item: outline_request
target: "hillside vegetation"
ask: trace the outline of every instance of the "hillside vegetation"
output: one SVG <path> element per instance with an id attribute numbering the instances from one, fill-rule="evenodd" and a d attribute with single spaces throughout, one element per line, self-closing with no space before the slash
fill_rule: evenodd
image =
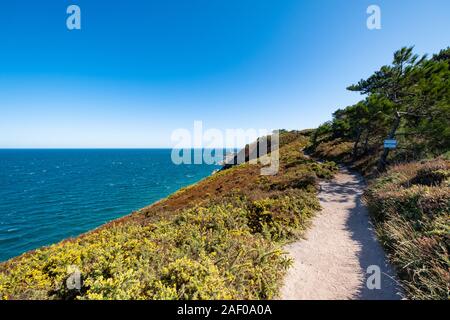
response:
<path id="1" fill-rule="evenodd" d="M 297 132 L 282 132 L 280 139 L 280 172 L 274 176 L 261 176 L 259 172 L 261 165 L 246 163 L 217 173 L 194 185 L 181 190 L 166 199 L 82 236 L 25 254 L 0 265 L 0 296 L 4 299 L 271 299 L 277 294 L 283 276 L 290 263 L 281 250 L 282 244 L 301 235 L 311 217 L 320 208 L 316 193 L 317 178 L 331 178 L 337 167 L 331 162 L 319 164 L 304 157 L 301 150 L 308 142 L 308 138 Z M 67 288 L 66 281 L 76 266 L 81 273 L 82 285 L 80 290 Z"/>
<path id="2" fill-rule="evenodd" d="M 381 242 L 386 248 L 391 260 L 398 268 L 398 274 L 409 297 L 416 299 L 449 299 L 450 274 L 449 269 L 450 223 L 450 162 L 442 160 L 416 162 L 393 166 L 387 173 L 373 181 L 366 193 L 366 199 L 377 227 L 378 235 Z"/>
<path id="3" fill-rule="evenodd" d="M 449 299 L 450 295 L 450 160 L 450 48 L 445 49 L 429 58 L 413 55 L 413 48 L 403 48 L 395 53 L 392 64 L 381 68 L 368 78 L 350 86 L 349 90 L 361 92 L 366 97 L 356 104 L 336 111 L 332 120 L 323 124 L 314 132 L 308 149 L 315 157 L 342 162 L 364 173 L 369 180 L 369 187 L 364 197 L 369 207 L 380 239 L 397 270 L 408 297 L 414 299 Z M 397 149 L 383 149 L 383 139 L 396 139 L 398 143 Z"/>

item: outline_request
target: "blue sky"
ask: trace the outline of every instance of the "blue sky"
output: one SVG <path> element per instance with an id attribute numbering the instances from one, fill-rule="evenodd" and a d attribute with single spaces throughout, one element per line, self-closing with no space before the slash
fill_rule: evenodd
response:
<path id="1" fill-rule="evenodd" d="M 297 129 L 314 127 L 329 119 L 333 110 L 357 102 L 361 97 L 345 90 L 347 86 L 369 75 L 382 65 L 390 62 L 394 51 L 405 45 L 415 45 L 417 53 L 434 53 L 450 44 L 450 0 L 413 1 L 409 0 L 334 0 L 286 1 L 274 0 L 147 0 L 109 1 L 99 0 L 21 1 L 2 1 L 0 8 L 0 147 L 169 147 L 172 130 L 180 128 L 192 129 L 194 120 L 202 120 L 205 128 L 236 128 Z M 66 27 L 66 9 L 71 3 L 80 6 L 82 30 L 69 31 Z M 381 7 L 382 30 L 366 29 L 366 9 L 372 3 Z"/>

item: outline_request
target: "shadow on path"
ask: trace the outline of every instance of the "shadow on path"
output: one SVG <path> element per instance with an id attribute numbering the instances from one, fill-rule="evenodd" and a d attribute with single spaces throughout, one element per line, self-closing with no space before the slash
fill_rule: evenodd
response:
<path id="1" fill-rule="evenodd" d="M 355 294 L 355 299 L 364 300 L 378 300 L 380 299 L 397 300 L 401 299 L 401 290 L 395 278 L 396 276 L 393 267 L 389 264 L 382 247 L 377 240 L 375 231 L 370 219 L 367 209 L 362 200 L 362 196 L 366 185 L 362 177 L 357 173 L 341 167 L 341 173 L 349 175 L 350 179 L 343 183 L 338 183 L 330 182 L 327 186 L 327 193 L 333 195 L 335 199 L 332 201 L 354 203 L 353 207 L 348 209 L 349 213 L 346 222 L 346 229 L 350 234 L 352 240 L 357 243 L 359 250 L 357 254 L 360 267 L 364 274 L 363 281 Z M 367 272 L 369 266 L 378 266 L 381 272 L 380 289 L 369 289 L 367 285 L 367 280 L 374 272 Z M 327 199 L 322 200 L 327 202 Z"/>
<path id="2" fill-rule="evenodd" d="M 395 279 L 395 272 L 386 259 L 383 249 L 377 240 L 366 208 L 361 199 L 365 184 L 360 174 L 342 168 L 332 181 L 325 181 L 320 184 L 319 198 L 322 208 L 321 212 L 313 219 L 311 227 L 307 231 L 304 239 L 295 242 L 285 247 L 295 263 L 288 271 L 281 292 L 281 299 L 348 299 L 371 300 L 396 300 L 401 299 L 401 291 Z M 373 279 L 374 271 L 367 273 L 369 266 L 375 266 L 379 268 L 380 289 L 369 289 L 367 285 L 368 278 Z"/>

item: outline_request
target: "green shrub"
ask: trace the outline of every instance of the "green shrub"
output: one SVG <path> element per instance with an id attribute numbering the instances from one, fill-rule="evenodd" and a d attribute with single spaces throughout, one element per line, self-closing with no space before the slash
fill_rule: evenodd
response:
<path id="1" fill-rule="evenodd" d="M 261 233 L 274 240 L 279 241 L 294 238 L 303 230 L 307 222 L 314 212 L 320 209 L 319 203 L 316 197 L 312 197 L 308 194 L 299 190 L 291 189 L 285 193 L 272 197 L 253 202 L 250 212 L 249 220 L 249 224 L 253 231 Z"/>
<path id="2" fill-rule="evenodd" d="M 221 299 L 230 299 L 238 294 L 232 291 L 226 286 L 226 282 L 222 274 L 212 260 L 207 256 L 202 256 L 201 262 L 184 257 L 180 258 L 163 268 L 162 273 L 161 280 L 158 281 L 158 285 L 155 294 L 158 299 L 161 289 L 165 296 L 169 292 L 176 295 L 171 297 L 182 300 L 188 299 L 190 300 Z"/>

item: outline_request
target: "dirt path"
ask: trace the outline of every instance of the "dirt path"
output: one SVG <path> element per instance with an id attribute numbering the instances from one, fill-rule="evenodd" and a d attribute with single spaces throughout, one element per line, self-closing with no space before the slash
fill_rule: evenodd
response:
<path id="1" fill-rule="evenodd" d="M 360 200 L 364 187 L 364 182 L 359 175 L 342 168 L 332 181 L 322 183 L 319 198 L 323 209 L 315 218 L 304 239 L 288 245 L 286 249 L 294 260 L 294 264 L 289 271 L 285 279 L 285 283 L 281 291 L 281 299 L 400 299 L 399 290 L 393 277 L 393 269 L 387 264 L 383 250 L 376 239 L 370 223 L 367 211 Z M 378 265 L 381 271 L 381 289 L 369 289 L 366 285 L 366 280 L 372 273 L 366 275 L 366 269 L 372 265 Z"/>

